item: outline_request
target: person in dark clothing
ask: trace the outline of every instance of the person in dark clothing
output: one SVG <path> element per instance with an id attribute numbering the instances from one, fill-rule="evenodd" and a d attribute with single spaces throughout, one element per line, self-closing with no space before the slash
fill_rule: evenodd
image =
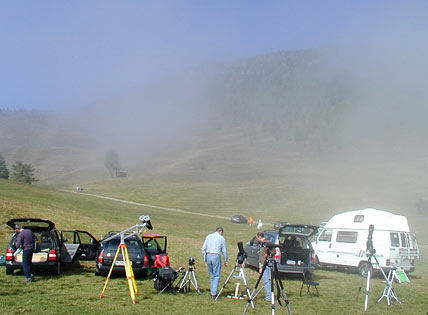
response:
<path id="1" fill-rule="evenodd" d="M 34 282 L 34 276 L 32 273 L 32 258 L 35 247 L 36 236 L 32 231 L 28 229 L 23 229 L 22 225 L 15 225 L 15 229 L 18 234 L 16 242 L 16 249 L 22 246 L 23 252 L 23 268 L 25 277 L 24 282 Z"/>

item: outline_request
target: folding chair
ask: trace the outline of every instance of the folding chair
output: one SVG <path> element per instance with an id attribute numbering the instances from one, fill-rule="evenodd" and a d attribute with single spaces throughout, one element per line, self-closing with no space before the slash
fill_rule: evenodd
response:
<path id="1" fill-rule="evenodd" d="M 308 293 L 312 297 L 313 295 L 311 291 L 311 287 L 314 287 L 316 291 L 316 295 L 319 296 L 319 292 L 317 287 L 319 284 L 319 282 L 313 281 L 312 277 L 312 273 L 309 270 L 305 269 L 303 273 L 303 279 L 299 295 L 302 296 L 302 291 L 304 286 L 306 285 L 307 287 L 306 296 Z"/>

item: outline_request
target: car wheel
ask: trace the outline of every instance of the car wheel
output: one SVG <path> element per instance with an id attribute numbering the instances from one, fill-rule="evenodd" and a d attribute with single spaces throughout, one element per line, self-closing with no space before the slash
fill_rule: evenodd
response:
<path id="1" fill-rule="evenodd" d="M 58 261 L 54 268 L 54 273 L 58 275 L 61 273 L 61 265 L 60 261 Z"/>
<path id="2" fill-rule="evenodd" d="M 14 273 L 14 269 L 9 266 L 6 266 L 6 275 L 12 275 Z"/>
<path id="3" fill-rule="evenodd" d="M 361 264 L 360 262 L 359 269 L 359 273 L 363 278 L 367 278 L 369 269 L 369 264 L 366 262 L 362 262 Z M 372 273 L 373 269 L 370 265 L 370 269 Z"/>
<path id="4" fill-rule="evenodd" d="M 101 276 L 102 274 L 101 270 L 99 269 L 97 265 L 95 265 L 95 275 L 97 276 Z"/>
<path id="5" fill-rule="evenodd" d="M 148 275 L 148 271 L 149 270 L 145 269 L 141 271 L 140 276 L 142 279 L 147 279 Z"/>

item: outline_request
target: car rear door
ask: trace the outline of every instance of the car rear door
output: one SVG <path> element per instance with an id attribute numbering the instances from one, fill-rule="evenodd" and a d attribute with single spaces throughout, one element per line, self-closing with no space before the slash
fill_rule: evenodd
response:
<path id="1" fill-rule="evenodd" d="M 142 239 L 143 245 L 146 251 L 150 256 L 152 260 L 154 260 L 156 255 L 167 253 L 167 237 L 165 236 L 142 236 Z"/>
<path id="2" fill-rule="evenodd" d="M 99 241 L 92 235 L 88 231 L 74 230 L 67 231 L 61 231 L 62 246 L 61 251 L 61 260 L 66 263 L 71 263 L 75 260 L 91 260 L 95 259 L 96 253 L 100 245 Z"/>
<path id="3" fill-rule="evenodd" d="M 77 231 L 61 231 L 61 262 L 64 263 L 73 263 L 76 257 L 81 254 L 80 239 L 78 233 L 75 232 Z"/>
<path id="4" fill-rule="evenodd" d="M 247 264 L 256 267 L 260 266 L 258 262 L 259 258 L 260 245 L 258 240 L 257 237 L 253 237 L 253 238 L 247 245 L 244 250 L 247 255 Z"/>
<path id="5" fill-rule="evenodd" d="M 77 233 L 80 240 L 81 254 L 76 258 L 79 260 L 94 260 L 98 249 L 100 247 L 100 243 L 99 242 L 93 235 L 86 231 L 76 230 L 75 232 Z"/>

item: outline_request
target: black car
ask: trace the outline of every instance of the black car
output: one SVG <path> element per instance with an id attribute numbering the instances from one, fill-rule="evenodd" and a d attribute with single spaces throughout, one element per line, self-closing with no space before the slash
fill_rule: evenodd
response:
<path id="1" fill-rule="evenodd" d="M 85 231 L 67 231 L 72 237 L 70 241 L 62 236 L 63 232 L 59 233 L 52 221 L 44 219 L 34 218 L 19 218 L 8 220 L 7 225 L 14 229 L 16 224 L 22 225 L 24 229 L 30 229 L 36 236 L 36 241 L 35 248 L 32 259 L 32 265 L 35 270 L 50 270 L 58 274 L 61 272 L 61 265 L 73 262 L 77 260 L 91 260 L 99 246 L 98 242 L 92 235 Z M 6 258 L 6 274 L 13 274 L 14 270 L 18 269 L 22 269 L 22 251 L 15 247 L 16 240 L 18 233 L 15 232 L 12 236 L 7 249 Z"/>
<path id="2" fill-rule="evenodd" d="M 316 257 L 310 241 L 310 237 L 319 230 L 317 226 L 287 224 L 278 230 L 274 230 L 264 231 L 265 238 L 279 247 L 272 249 L 275 260 L 277 261 L 278 271 L 284 273 L 302 273 L 306 271 L 312 272 L 316 266 Z M 259 266 L 259 257 L 260 245 L 257 238 L 255 236 L 247 245 L 244 249 L 247 255 L 247 265 L 258 268 Z"/>
<path id="3" fill-rule="evenodd" d="M 235 223 L 239 223 L 246 224 L 248 222 L 247 218 L 241 215 L 235 215 L 231 217 L 231 222 Z"/>
<path id="4" fill-rule="evenodd" d="M 125 237 L 125 241 L 128 250 L 134 274 L 141 277 L 146 277 L 153 267 L 156 254 L 166 253 L 167 240 L 165 236 L 143 237 L 143 240 L 137 235 L 133 235 Z M 113 238 L 105 242 L 101 241 L 102 244 L 96 255 L 95 266 L 95 275 L 107 275 L 111 267 L 118 248 L 120 244 L 120 235 L 116 232 L 109 232 L 104 239 L 114 236 Z M 113 270 L 116 273 L 125 273 L 125 268 L 124 267 L 125 263 L 120 251 Z"/>

